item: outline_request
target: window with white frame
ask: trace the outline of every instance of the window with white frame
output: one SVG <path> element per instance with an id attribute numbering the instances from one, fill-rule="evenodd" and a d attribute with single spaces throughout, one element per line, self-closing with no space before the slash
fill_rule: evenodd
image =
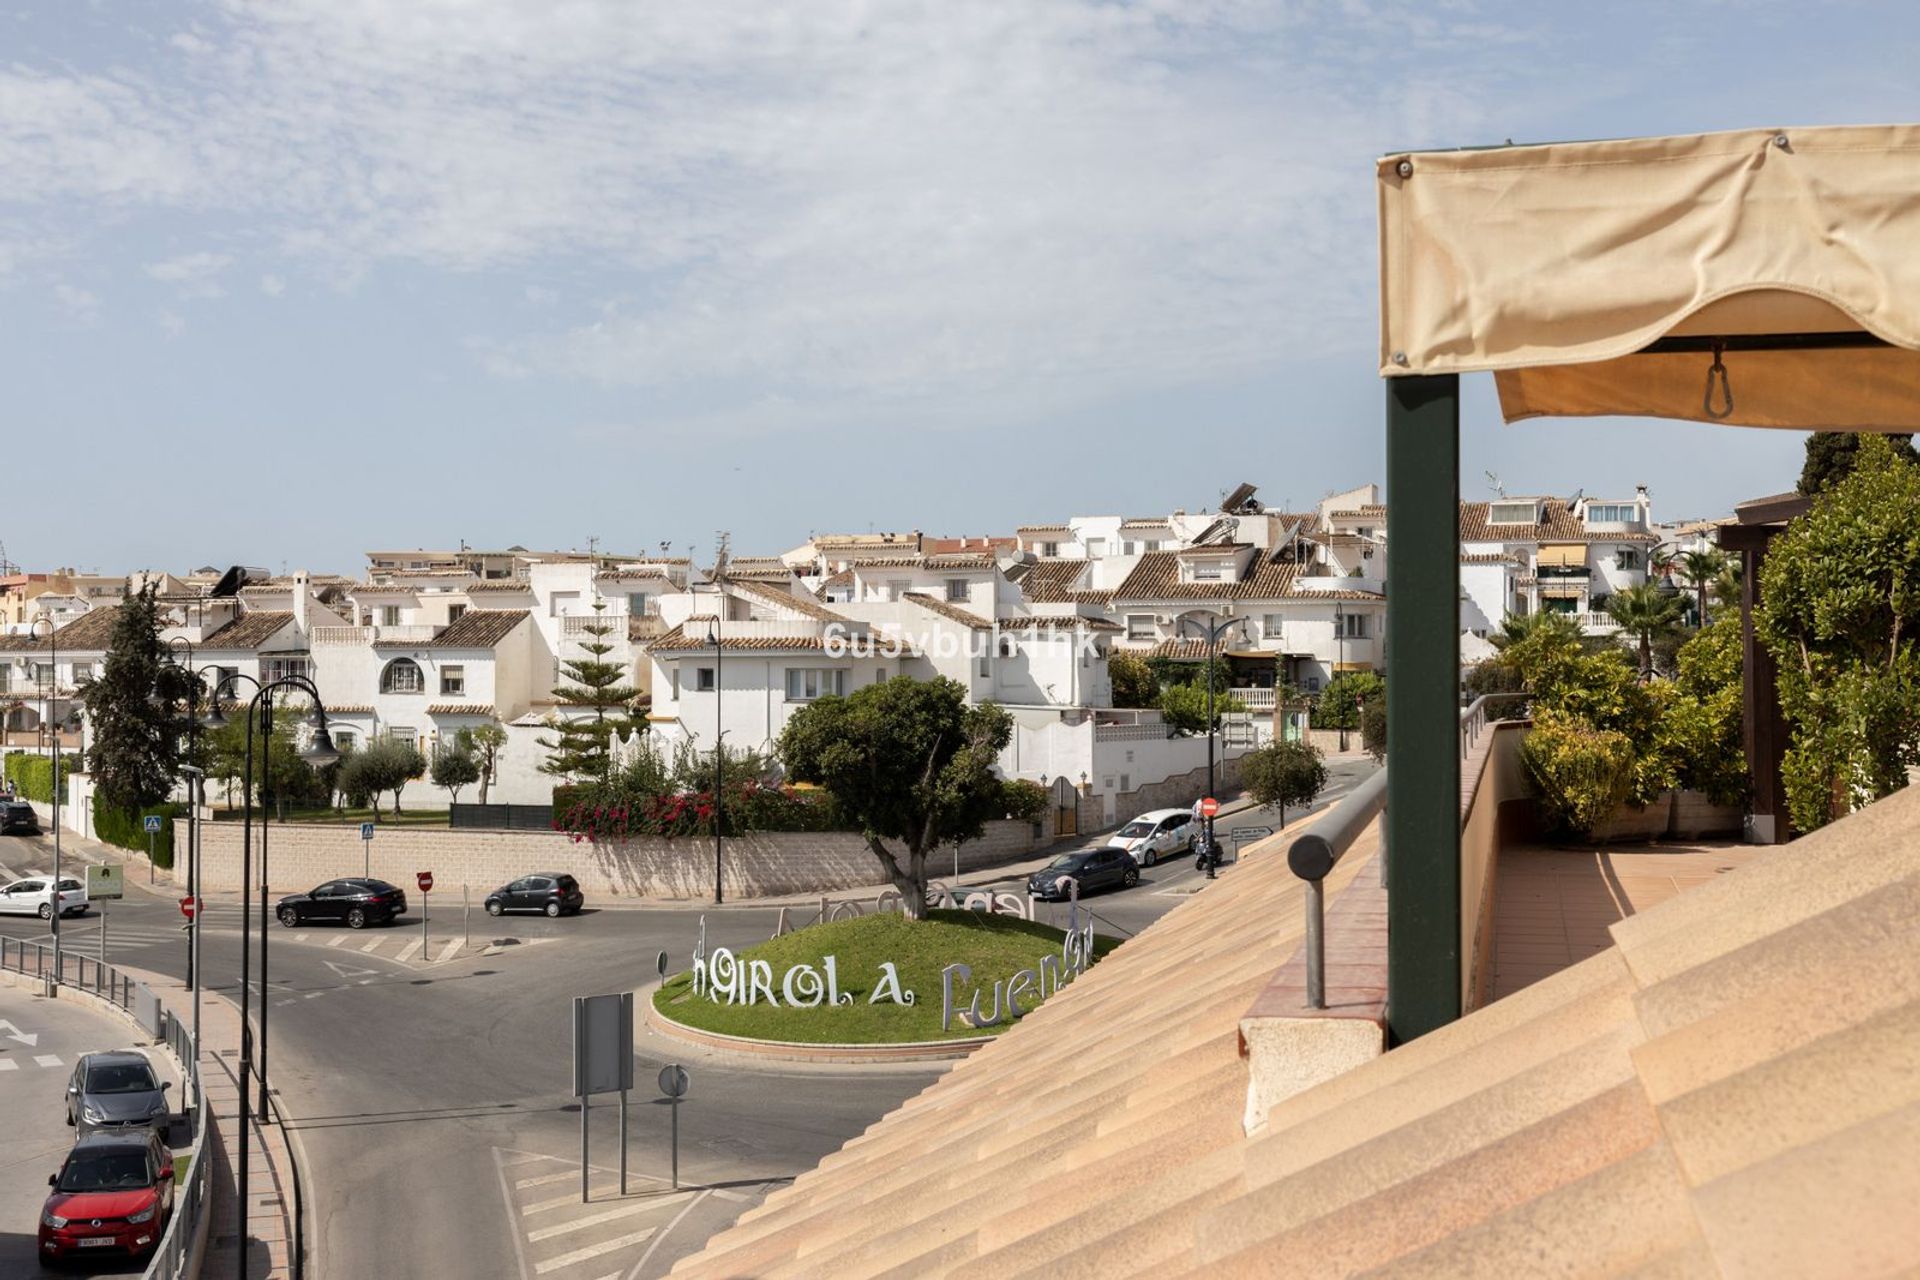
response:
<path id="1" fill-rule="evenodd" d="M 449 623 L 456 621 L 468 611 L 468 605 L 461 603 L 450 603 L 448 613 Z"/>
<path id="2" fill-rule="evenodd" d="M 1123 555 L 1130 556 L 1136 554 L 1136 543 L 1131 540 L 1123 540 L 1121 546 Z"/>
<path id="3" fill-rule="evenodd" d="M 659 608 L 657 597 L 645 592 L 633 592 L 628 594 L 628 611 L 631 616 L 641 616 L 648 617 L 657 616 Z"/>
<path id="4" fill-rule="evenodd" d="M 386 736 L 394 743 L 398 745 L 411 746 L 415 745 L 419 732 L 413 727 L 398 726 L 389 728 Z"/>
<path id="5" fill-rule="evenodd" d="M 1369 615 L 1360 613 L 1344 613 L 1341 622 L 1341 633 L 1346 639 L 1363 639 L 1369 636 Z"/>
<path id="6" fill-rule="evenodd" d="M 1216 581 L 1223 578 L 1226 567 L 1223 561 L 1199 561 L 1192 565 L 1191 570 L 1193 579 L 1199 581 Z"/>
<path id="7" fill-rule="evenodd" d="M 695 692 L 713 692 L 716 688 L 716 672 L 714 667 L 698 667 L 695 674 Z"/>
<path id="8" fill-rule="evenodd" d="M 269 681 L 293 677 L 310 677 L 310 663 L 306 658 L 294 657 L 269 658 L 265 663 L 266 677 Z"/>
<path id="9" fill-rule="evenodd" d="M 987 679 L 991 677 L 991 656 L 983 652 L 978 659 L 977 670 L 978 678 Z"/>
<path id="10" fill-rule="evenodd" d="M 811 668 L 787 668 L 786 673 L 786 692 L 788 701 L 806 701 L 825 696 L 844 694 L 846 673 L 843 669 Z"/>
<path id="11" fill-rule="evenodd" d="M 969 598 L 969 581 L 964 578 L 947 578 L 945 582 L 945 594 L 947 602 L 966 602 Z"/>
<path id="12" fill-rule="evenodd" d="M 1154 614 L 1128 614 L 1127 619 L 1127 635 L 1129 640 L 1140 641 L 1152 639 L 1156 633 Z"/>
<path id="13" fill-rule="evenodd" d="M 391 661 L 383 671 L 381 679 L 381 692 L 388 694 L 419 694 L 425 691 L 424 677 L 419 665 L 407 657 Z"/>
<path id="14" fill-rule="evenodd" d="M 1537 523 L 1538 514 L 1536 505 L 1532 502 L 1495 502 L 1490 504 L 1488 522 L 1492 525 L 1531 525 Z"/>
<path id="15" fill-rule="evenodd" d="M 91 662 L 77 662 L 72 664 L 71 671 L 71 679 L 75 686 L 91 682 L 96 676 L 95 664 Z"/>
<path id="16" fill-rule="evenodd" d="M 1039 554 L 1043 557 L 1057 557 L 1059 553 L 1059 543 L 1055 541 L 1048 541 L 1040 543 Z"/>
<path id="17" fill-rule="evenodd" d="M 460 665 L 443 665 L 440 669 L 440 695 L 452 697 L 465 697 L 464 667 Z"/>
<path id="18" fill-rule="evenodd" d="M 1585 518 L 1587 524 L 1632 524 L 1638 520 L 1638 507 L 1633 503 L 1591 503 L 1586 507 Z"/>
<path id="19" fill-rule="evenodd" d="M 1277 637 L 1282 633 L 1284 625 L 1283 615 L 1277 614 L 1265 614 L 1261 620 L 1262 635 L 1270 638 Z"/>
<path id="20" fill-rule="evenodd" d="M 399 606 L 392 605 L 380 606 L 379 615 L 379 624 L 383 626 L 400 626 L 401 610 Z"/>
<path id="21" fill-rule="evenodd" d="M 1637 550 L 1623 547 L 1617 551 L 1615 561 L 1618 568 L 1625 570 L 1631 570 L 1640 568 Z"/>

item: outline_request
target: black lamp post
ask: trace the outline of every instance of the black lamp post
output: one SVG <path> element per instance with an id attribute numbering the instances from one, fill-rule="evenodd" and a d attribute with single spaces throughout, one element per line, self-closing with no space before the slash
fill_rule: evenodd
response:
<path id="1" fill-rule="evenodd" d="M 42 720 L 50 745 L 52 785 L 53 871 L 50 899 L 50 921 L 54 959 L 51 992 L 57 992 L 62 973 L 61 930 L 62 911 L 60 882 L 62 873 L 61 862 L 62 857 L 60 811 L 63 783 L 62 756 L 60 740 L 61 721 L 53 715 L 58 702 L 58 656 L 57 627 L 50 616 L 42 614 L 30 625 L 30 633 L 37 633 L 41 623 L 46 625 L 50 654 L 47 689 Z"/>
<path id="2" fill-rule="evenodd" d="M 1231 617 L 1217 618 L 1204 622 L 1189 615 L 1180 618 L 1180 628 L 1183 632 L 1190 624 L 1202 631 L 1207 637 L 1207 652 L 1204 669 L 1207 687 L 1208 753 L 1208 796 L 1214 796 L 1216 787 L 1215 764 L 1216 721 L 1215 714 L 1215 675 L 1214 664 L 1222 636 L 1233 628 L 1242 624 L 1245 620 Z M 1205 816 L 1205 837 L 1210 847 L 1214 844 L 1214 820 L 1212 816 Z"/>
<path id="3" fill-rule="evenodd" d="M 339 758 L 328 731 L 324 706 L 316 686 L 305 676 L 289 676 L 264 682 L 243 673 L 229 673 L 214 690 L 212 709 L 205 722 L 212 728 L 227 723 L 218 703 L 224 687 L 238 680 L 247 680 L 256 690 L 248 704 L 243 803 L 243 853 L 241 989 L 242 1042 L 239 1087 L 239 1163 L 236 1182 L 243 1223 L 236 1243 L 239 1275 L 245 1278 L 247 1233 L 244 1228 L 248 1183 L 246 1132 L 250 1117 L 247 1078 L 251 1070 L 258 1078 L 258 1113 L 264 1117 L 269 1111 L 267 1076 L 268 892 L 268 824 L 264 811 L 260 836 L 261 985 L 258 1010 L 260 1023 L 258 1069 L 254 1069 L 253 1041 L 246 1006 L 250 997 L 251 887 L 255 730 L 258 725 L 262 734 L 261 777 L 264 783 L 269 774 L 273 694 L 284 689 L 306 693 L 313 702 L 313 736 L 303 756 L 312 763 L 323 765 Z"/>

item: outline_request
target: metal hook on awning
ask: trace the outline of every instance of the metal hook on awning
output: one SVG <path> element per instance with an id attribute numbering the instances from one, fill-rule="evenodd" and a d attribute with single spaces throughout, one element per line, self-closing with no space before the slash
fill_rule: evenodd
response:
<path id="1" fill-rule="evenodd" d="M 1726 367 L 1723 360 L 1724 345 L 1716 342 L 1713 347 L 1713 361 L 1708 371 L 1702 409 L 1708 417 L 1716 420 L 1728 417 L 1733 410 L 1734 404 Z M 1716 376 L 1718 381 L 1722 404 L 1717 411 L 1714 404 Z"/>

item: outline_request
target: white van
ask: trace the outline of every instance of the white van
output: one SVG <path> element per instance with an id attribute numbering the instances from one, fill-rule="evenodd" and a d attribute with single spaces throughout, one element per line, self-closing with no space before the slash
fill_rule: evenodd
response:
<path id="1" fill-rule="evenodd" d="M 1139 815 L 1119 829 L 1108 841 L 1106 847 L 1126 850 L 1141 867 L 1151 867 L 1163 858 L 1192 852 L 1200 827 L 1189 809 L 1158 809 Z"/>

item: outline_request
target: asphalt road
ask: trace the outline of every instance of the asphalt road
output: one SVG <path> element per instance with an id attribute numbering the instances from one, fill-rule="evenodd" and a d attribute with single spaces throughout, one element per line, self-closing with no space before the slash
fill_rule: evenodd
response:
<path id="1" fill-rule="evenodd" d="M 7 1140 L 0 1147 L 0 1277 L 23 1277 L 39 1274 L 37 1235 L 39 1217 L 49 1192 L 47 1178 L 56 1171 L 73 1142 L 74 1132 L 66 1123 L 64 1089 L 77 1059 L 85 1053 L 130 1047 L 137 1038 L 131 1026 L 120 1019 L 75 1000 L 48 1000 L 25 989 L 0 984 L 0 1108 Z M 140 1276 L 145 1267 L 125 1257 L 89 1259 L 68 1264 L 71 1273 L 98 1276 Z M 162 1078 L 173 1082 L 172 1098 L 178 1098 L 181 1085 L 161 1052 L 149 1054 Z"/>
<path id="2" fill-rule="evenodd" d="M 422 963 L 459 924 L 460 912 L 435 904 L 433 947 L 407 946 L 419 933 L 417 909 L 391 929 L 350 933 L 339 927 L 272 928 L 268 1068 L 308 1176 L 308 1256 L 315 1279 L 445 1274 L 451 1263 L 474 1280 L 594 1280 L 659 1276 L 775 1186 L 807 1169 L 938 1077 L 943 1066 L 822 1070 L 741 1062 L 640 1033 L 636 1047 L 636 1093 L 630 1101 L 629 1194 L 618 1195 L 617 1107 L 598 1099 L 591 1110 L 591 1202 L 580 1204 L 580 1115 L 570 1094 L 572 997 L 637 988 L 654 977 L 656 952 L 667 950 L 673 970 L 684 968 L 704 913 L 710 945 L 738 949 L 772 936 L 779 912 L 763 907 L 590 910 L 571 919 L 474 917 L 474 948 L 445 963 Z M 136 879 L 109 918 L 109 958 L 179 976 L 186 947 L 174 898 L 150 895 Z M 1186 857 L 1146 871 L 1137 889 L 1091 896 L 1100 931 L 1134 934 L 1206 884 Z M 238 906 L 212 903 L 202 944 L 209 989 L 237 992 L 240 939 Z M 670 1187 L 669 1117 L 652 1082 L 668 1061 L 687 1065 L 693 1084 L 680 1113 L 680 1194 Z M 47 841 L 0 840 L 0 863 L 16 873 L 45 869 Z M 1332 763 L 1324 808 L 1373 771 L 1370 762 Z M 1223 817 L 1217 829 L 1229 850 L 1235 828 L 1278 825 L 1278 815 L 1247 811 Z M 97 922 L 67 922 L 64 943 L 96 951 Z M 0 932 L 43 938 L 44 922 L 7 917 Z"/>

